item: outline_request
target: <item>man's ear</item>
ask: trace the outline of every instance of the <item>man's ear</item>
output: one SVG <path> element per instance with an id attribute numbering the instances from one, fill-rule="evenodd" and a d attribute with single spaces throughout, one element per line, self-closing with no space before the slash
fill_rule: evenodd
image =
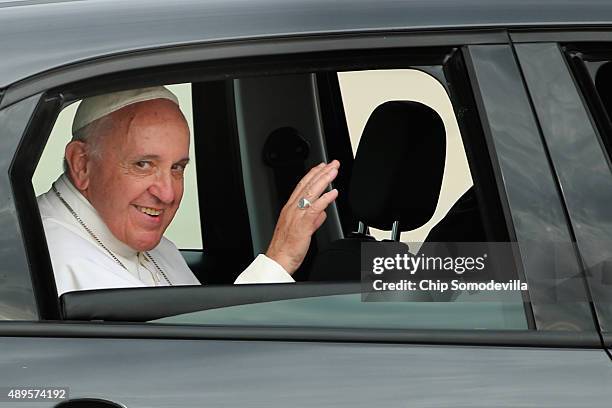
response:
<path id="1" fill-rule="evenodd" d="M 88 188 L 90 172 L 89 171 L 90 166 L 89 164 L 90 158 L 88 154 L 88 148 L 84 142 L 80 141 L 72 141 L 65 147 L 65 158 L 68 165 L 68 172 L 71 179 L 76 188 L 80 191 L 84 191 Z"/>

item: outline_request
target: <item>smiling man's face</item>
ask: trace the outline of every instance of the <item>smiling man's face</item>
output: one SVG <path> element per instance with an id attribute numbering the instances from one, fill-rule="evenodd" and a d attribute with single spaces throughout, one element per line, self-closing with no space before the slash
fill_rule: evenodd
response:
<path id="1" fill-rule="evenodd" d="M 189 128 L 177 105 L 167 99 L 154 99 L 125 107 L 93 123 L 98 136 L 97 143 L 87 146 L 86 173 L 77 187 L 98 212 L 115 237 L 137 251 L 147 251 L 157 246 L 178 208 L 183 194 L 183 173 L 189 159 Z"/>

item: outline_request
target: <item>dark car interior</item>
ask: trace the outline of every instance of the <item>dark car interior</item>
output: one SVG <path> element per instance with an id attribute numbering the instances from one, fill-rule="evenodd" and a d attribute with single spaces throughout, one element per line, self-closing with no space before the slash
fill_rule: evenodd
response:
<path id="1" fill-rule="evenodd" d="M 201 217 L 204 251 L 182 251 L 189 265 L 201 282 L 230 285 L 257 253 L 264 253 L 279 212 L 295 185 L 307 170 L 321 161 L 336 159 L 341 160 L 341 173 L 332 186 L 340 191 L 339 197 L 328 213 L 328 219 L 316 234 L 304 263 L 294 275 L 296 281 L 360 281 L 360 242 L 376 240 L 368 232 L 370 227 L 391 231 L 390 241 L 399 241 L 400 233 L 418 228 L 432 218 L 438 202 L 446 158 L 446 134 L 442 120 L 436 112 L 424 104 L 411 101 L 388 101 L 377 108 L 371 115 L 364 130 L 354 159 L 352 152 L 336 73 L 321 73 L 249 78 L 193 84 L 193 97 L 196 152 L 198 159 L 198 179 L 201 213 L 228 214 L 220 217 Z M 427 241 L 487 242 L 475 191 L 472 187 L 465 193 L 428 237 Z M 221 181 L 216 177 L 219 165 L 226 176 Z M 221 154 L 230 159 L 219 162 L 215 159 Z M 326 105 L 334 105 L 334 109 L 323 109 Z M 322 116 L 313 107 L 319 105 Z M 221 201 L 218 196 L 230 197 Z"/>
<path id="2" fill-rule="evenodd" d="M 612 95 L 610 91 L 612 84 L 612 55 L 609 51 L 609 47 L 600 45 L 580 44 L 566 44 L 565 52 L 570 66 L 590 108 L 595 122 L 600 132 L 601 142 L 608 152 L 612 154 Z"/>

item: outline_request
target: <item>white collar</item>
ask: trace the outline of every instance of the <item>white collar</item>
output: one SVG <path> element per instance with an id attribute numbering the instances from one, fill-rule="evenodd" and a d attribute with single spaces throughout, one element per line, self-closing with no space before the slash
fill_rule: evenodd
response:
<path id="1" fill-rule="evenodd" d="M 125 260 L 130 261 L 127 263 L 137 262 L 139 253 L 115 237 L 102 219 L 97 211 L 72 183 L 66 174 L 62 174 L 54 184 L 64 200 L 68 203 L 86 225 L 107 248 L 121 260 Z M 129 269 L 131 268 L 126 264 Z"/>

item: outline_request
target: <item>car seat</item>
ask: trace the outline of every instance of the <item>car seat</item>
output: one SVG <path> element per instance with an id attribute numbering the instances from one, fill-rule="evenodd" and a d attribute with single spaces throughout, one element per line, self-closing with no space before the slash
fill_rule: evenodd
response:
<path id="1" fill-rule="evenodd" d="M 434 110 L 418 102 L 408 101 L 390 101 L 382 104 L 375 109 L 366 123 L 356 154 L 348 190 L 348 200 L 355 219 L 359 220 L 357 231 L 340 240 L 335 241 L 317 255 L 308 280 L 315 281 L 336 280 L 360 280 L 361 243 L 376 240 L 367 234 L 367 226 L 392 231 L 391 240 L 398 241 L 401 232 L 415 229 L 426 223 L 432 216 L 436 208 L 443 176 L 446 151 L 446 137 L 443 121 Z"/>
<path id="2" fill-rule="evenodd" d="M 479 208 L 473 185 L 463 194 L 451 208 L 442 220 L 431 230 L 426 239 L 429 242 L 486 242 L 487 240 L 479 209 Z"/>

